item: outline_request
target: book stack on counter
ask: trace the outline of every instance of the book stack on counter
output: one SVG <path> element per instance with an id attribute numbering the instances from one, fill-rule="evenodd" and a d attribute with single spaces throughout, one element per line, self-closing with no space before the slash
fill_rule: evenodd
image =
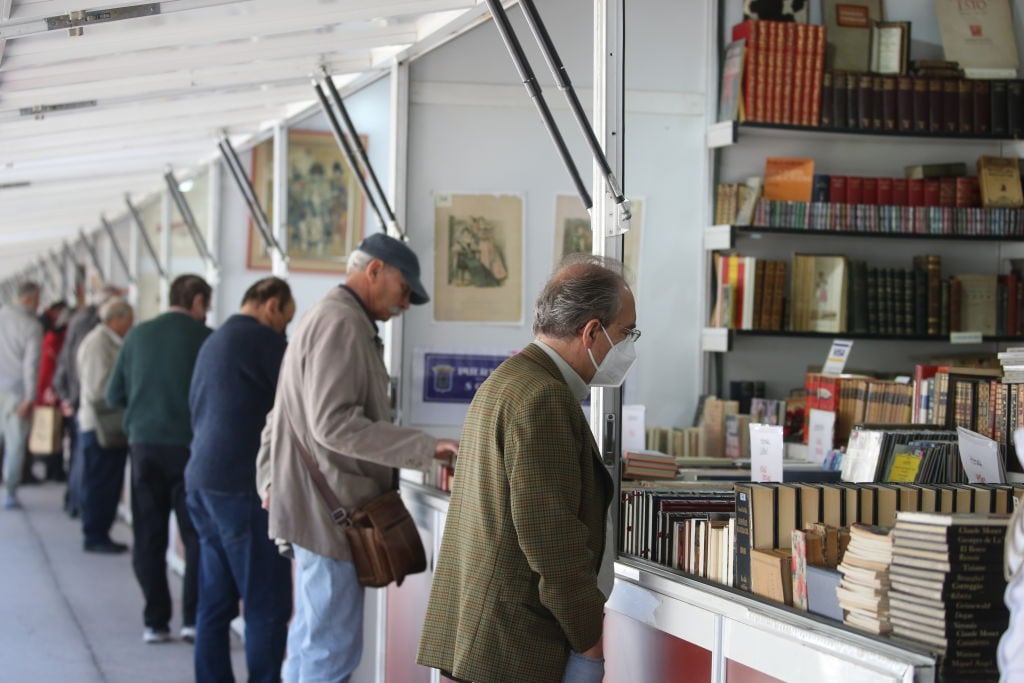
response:
<path id="1" fill-rule="evenodd" d="M 838 569 L 842 576 L 840 586 L 836 590 L 838 601 L 844 612 L 844 624 L 875 634 L 888 634 L 891 630 L 889 615 L 889 569 L 892 559 L 892 544 L 891 529 L 870 525 L 854 524 L 850 529 L 850 541 Z"/>
<path id="2" fill-rule="evenodd" d="M 623 452 L 623 479 L 675 479 L 677 471 L 676 459 L 672 456 L 661 452 L 649 450 L 635 450 Z"/>
<path id="3" fill-rule="evenodd" d="M 650 488 L 623 489 L 621 503 L 622 553 L 650 561 L 725 585 L 732 585 L 733 567 L 733 548 L 735 544 L 735 501 L 731 484 L 704 484 L 690 483 L 684 486 L 653 484 Z"/>
<path id="4" fill-rule="evenodd" d="M 1003 577 L 1004 538 L 1010 515 L 1001 514 L 943 514 L 899 511 L 893 535 L 893 563 L 891 568 L 890 615 L 894 634 L 923 644 L 941 655 L 940 680 L 997 680 L 996 651 L 1000 637 L 1007 627 L 1009 615 L 1003 603 L 1006 582 Z"/>
<path id="5" fill-rule="evenodd" d="M 1005 384 L 1020 384 L 1024 383 L 1024 347 L 1011 347 L 1003 351 L 998 353 L 998 358 L 1002 366 L 1003 375 L 1002 382 Z"/>

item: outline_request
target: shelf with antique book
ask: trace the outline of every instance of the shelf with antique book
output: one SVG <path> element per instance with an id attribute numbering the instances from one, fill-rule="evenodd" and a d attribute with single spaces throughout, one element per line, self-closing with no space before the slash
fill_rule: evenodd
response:
<path id="1" fill-rule="evenodd" d="M 738 241 L 763 239 L 778 236 L 790 236 L 820 238 L 865 238 L 878 239 L 963 241 L 1024 242 L 1024 234 L 1011 236 L 990 235 L 932 234 L 873 232 L 858 230 L 818 230 L 795 227 L 777 227 L 758 225 L 716 225 L 706 228 L 703 245 L 706 251 L 719 251 L 733 249 Z"/>
<path id="2" fill-rule="evenodd" d="M 826 136 L 835 140 L 847 140 L 867 143 L 873 137 L 890 144 L 902 142 L 919 142 L 923 140 L 940 140 L 945 144 L 972 144 L 978 141 L 1016 143 L 1021 139 L 989 133 L 984 134 L 950 133 L 935 131 L 866 130 L 825 128 L 817 126 L 802 126 L 739 121 L 723 121 L 708 126 L 706 137 L 707 145 L 711 150 L 740 143 L 743 139 L 770 137 L 782 139 L 786 138 L 815 140 Z"/>

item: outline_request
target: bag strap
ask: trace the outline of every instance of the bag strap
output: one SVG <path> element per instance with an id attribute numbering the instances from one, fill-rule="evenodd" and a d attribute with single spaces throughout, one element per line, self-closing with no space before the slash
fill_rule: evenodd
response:
<path id="1" fill-rule="evenodd" d="M 349 512 L 343 506 L 329 486 L 324 476 L 310 453 L 301 442 L 295 433 L 294 429 L 290 429 L 294 444 L 298 451 L 305 465 L 320 496 L 330 512 L 331 518 L 336 524 L 344 526 L 351 523 Z"/>

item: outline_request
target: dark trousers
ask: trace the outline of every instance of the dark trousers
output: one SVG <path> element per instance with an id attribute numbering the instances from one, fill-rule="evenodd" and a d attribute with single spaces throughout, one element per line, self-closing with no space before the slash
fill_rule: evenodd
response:
<path id="1" fill-rule="evenodd" d="M 268 513 L 262 509 L 257 493 L 223 493 L 206 490 L 192 490 L 187 497 L 189 510 L 200 537 L 199 597 L 194 662 L 196 683 L 224 683 L 234 681 L 231 665 L 229 631 L 231 622 L 239 613 L 239 600 L 243 602 L 245 623 L 245 647 L 249 683 L 276 682 L 280 679 L 292 607 L 291 563 L 278 553 L 275 543 L 268 538 Z"/>
<path id="2" fill-rule="evenodd" d="M 110 542 L 109 532 L 115 520 L 123 483 L 127 449 L 123 448 L 108 449 L 101 446 L 94 430 L 80 433 L 80 456 L 83 475 L 80 495 L 81 517 L 85 544 Z"/>
<path id="3" fill-rule="evenodd" d="M 70 452 L 67 486 L 64 503 L 64 510 L 73 516 L 80 513 L 81 503 L 81 491 L 83 484 L 84 473 L 83 458 L 80 451 L 79 426 L 77 415 L 65 421 L 65 426 L 69 438 Z"/>
<path id="4" fill-rule="evenodd" d="M 198 537 L 187 510 L 184 483 L 184 471 L 189 455 L 189 447 L 132 443 L 129 447 L 132 465 L 133 567 L 145 599 L 144 622 L 147 627 L 158 629 L 168 628 L 172 612 L 165 557 L 168 546 L 168 519 L 171 512 L 175 513 L 185 552 L 185 570 L 183 586 L 183 625 L 194 626 L 196 616 L 199 545 Z"/>

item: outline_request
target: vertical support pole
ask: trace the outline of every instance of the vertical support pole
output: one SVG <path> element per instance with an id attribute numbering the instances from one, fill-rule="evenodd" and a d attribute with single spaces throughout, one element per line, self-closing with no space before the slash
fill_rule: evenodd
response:
<path id="1" fill-rule="evenodd" d="M 594 84 L 593 117 L 595 134 L 604 147 L 608 163 L 625 190 L 623 154 L 623 87 L 624 0 L 594 0 Z M 600 388 L 591 390 L 591 424 L 605 465 L 612 474 L 616 489 L 613 499 L 619 498 L 618 462 L 621 455 L 622 398 L 620 388 Z M 595 161 L 592 173 L 592 187 L 600 190 L 594 192 L 594 204 L 592 215 L 593 253 L 622 259 L 623 235 L 609 237 L 617 232 L 614 200 L 605 184 L 605 173 Z M 614 584 L 613 562 L 618 550 L 617 534 L 618 524 L 617 506 L 612 506 L 606 533 L 605 553 L 599 577 L 599 586 L 608 596 Z"/>
<path id="2" fill-rule="evenodd" d="M 137 311 L 139 304 L 141 268 L 140 246 L 142 241 L 140 233 L 144 228 L 135 219 L 134 211 L 129 202 L 129 231 L 128 250 L 129 272 L 130 277 L 127 298 L 128 303 Z"/>
<path id="3" fill-rule="evenodd" d="M 160 242 L 159 251 L 163 271 L 160 282 L 160 310 L 164 311 L 169 307 L 170 283 L 172 257 L 171 227 L 172 223 L 172 202 L 169 190 L 165 188 L 161 193 L 161 223 L 159 227 Z"/>
<path id="4" fill-rule="evenodd" d="M 395 221 L 398 225 L 407 226 L 406 201 L 408 138 L 409 70 L 408 63 L 395 61 L 390 68 L 389 97 L 389 139 L 391 143 L 389 166 L 389 191 L 394 209 Z M 396 393 L 401 385 L 402 363 L 403 317 L 399 316 L 384 326 L 383 337 L 385 348 L 385 361 L 389 374 L 397 380 L 394 385 Z M 405 407 L 400 400 L 396 400 L 396 409 L 401 413 Z M 411 242 L 409 246 L 414 247 L 415 243 Z"/>
<path id="5" fill-rule="evenodd" d="M 208 197 L 207 206 L 207 219 L 208 233 L 206 237 L 209 251 L 212 256 L 212 262 L 207 262 L 206 279 L 214 291 L 211 301 L 211 307 L 207 317 L 208 322 L 215 324 L 221 323 L 220 308 L 217 304 L 217 298 L 220 282 L 220 264 L 222 263 L 220 250 L 222 225 L 221 218 L 221 162 L 215 158 L 208 167 L 207 192 Z"/>
<path id="6" fill-rule="evenodd" d="M 288 152 L 287 129 L 278 122 L 273 129 L 273 209 L 270 228 L 278 244 L 287 245 L 287 174 L 288 170 L 287 161 Z M 272 271 L 274 275 L 283 279 L 287 279 L 289 275 L 288 263 L 279 249 L 271 249 Z"/>

